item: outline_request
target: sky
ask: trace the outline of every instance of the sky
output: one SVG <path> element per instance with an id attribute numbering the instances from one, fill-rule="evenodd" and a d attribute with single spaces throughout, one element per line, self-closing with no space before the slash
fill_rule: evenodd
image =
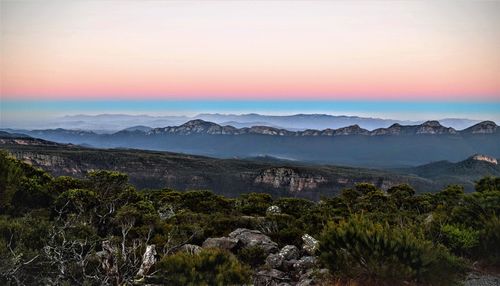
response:
<path id="1" fill-rule="evenodd" d="M 188 114 L 204 112 L 287 114 L 320 112 L 329 114 L 368 115 L 387 118 L 420 119 L 459 117 L 500 120 L 500 1 L 87 1 L 12 1 L 0 0 L 0 116 L 2 126 L 22 118 L 36 120 L 43 118 L 77 113 Z"/>

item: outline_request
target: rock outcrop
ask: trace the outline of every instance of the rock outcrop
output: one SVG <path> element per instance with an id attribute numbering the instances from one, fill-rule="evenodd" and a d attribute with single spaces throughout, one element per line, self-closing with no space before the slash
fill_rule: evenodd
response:
<path id="1" fill-rule="evenodd" d="M 229 237 L 236 239 L 242 243 L 244 247 L 259 247 L 263 249 L 267 254 L 275 252 L 278 250 L 278 245 L 273 241 L 266 235 L 257 230 L 251 230 L 243 228 L 239 228 L 229 234 Z"/>
<path id="2" fill-rule="evenodd" d="M 254 184 L 263 184 L 271 186 L 274 188 L 281 188 L 286 189 L 291 192 L 300 192 L 304 190 L 312 190 L 317 188 L 320 184 L 327 183 L 327 179 L 320 175 L 305 174 L 301 174 L 291 168 L 281 167 L 277 167 L 275 168 L 270 168 L 262 171 L 254 180 Z"/>
<path id="3" fill-rule="evenodd" d="M 489 156 L 478 154 L 474 155 L 473 155 L 470 159 L 477 161 L 482 161 L 490 163 L 494 165 L 497 165 L 498 163 L 497 159 L 490 156 Z"/>
<path id="4" fill-rule="evenodd" d="M 468 128 L 462 131 L 463 133 L 476 134 L 489 134 L 496 133 L 498 128 L 497 124 L 495 122 L 491 121 L 483 121 Z"/>
<path id="5" fill-rule="evenodd" d="M 220 237 L 218 238 L 208 238 L 203 242 L 202 247 L 205 248 L 218 248 L 230 251 L 235 249 L 238 245 L 240 239 L 228 237 Z"/>
<path id="6" fill-rule="evenodd" d="M 303 249 L 307 252 L 312 255 L 315 253 L 319 246 L 319 241 L 314 238 L 308 234 L 304 234 L 302 237 L 303 243 Z"/>
<path id="7" fill-rule="evenodd" d="M 203 248 L 197 245 L 189 244 L 183 244 L 178 250 L 178 251 L 183 252 L 185 252 L 192 255 L 195 255 L 198 254 L 201 250 Z"/>

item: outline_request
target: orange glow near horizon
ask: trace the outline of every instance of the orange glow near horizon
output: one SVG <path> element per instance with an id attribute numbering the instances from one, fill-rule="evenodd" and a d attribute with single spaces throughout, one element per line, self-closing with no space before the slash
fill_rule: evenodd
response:
<path id="1" fill-rule="evenodd" d="M 337 1 L 333 2 L 194 2 L 125 1 L 121 2 L 82 1 L 12 2 L 2 2 L 1 49 L 1 96 L 7 99 L 116 99 L 120 98 L 185 99 L 291 99 L 442 100 L 500 100 L 500 2 L 362 2 Z"/>

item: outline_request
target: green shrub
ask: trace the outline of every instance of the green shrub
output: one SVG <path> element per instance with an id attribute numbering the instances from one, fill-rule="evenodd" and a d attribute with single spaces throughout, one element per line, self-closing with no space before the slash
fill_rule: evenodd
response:
<path id="1" fill-rule="evenodd" d="M 215 249 L 204 249 L 198 255 L 193 255 L 183 252 L 179 252 L 173 255 L 164 257 L 160 262 L 158 266 L 159 274 L 161 282 L 167 285 L 222 285 L 243 284 L 249 282 L 250 272 L 248 268 L 240 263 L 235 256 L 228 252 Z"/>
<path id="2" fill-rule="evenodd" d="M 496 217 L 493 217 L 487 221 L 486 221 L 484 229 L 481 233 L 479 238 L 482 255 L 485 258 L 486 262 L 496 265 L 500 265 L 500 218 Z"/>
<path id="3" fill-rule="evenodd" d="M 239 259 L 240 260 L 245 263 L 253 267 L 255 267 L 264 264 L 266 257 L 267 257 L 265 252 L 262 247 L 258 246 L 255 246 L 251 247 L 247 247 L 243 248 L 239 251 L 237 255 Z"/>
<path id="4" fill-rule="evenodd" d="M 241 213 L 248 215 L 253 215 L 264 216 L 268 207 L 270 207 L 272 203 L 272 199 L 271 195 L 264 193 L 250 193 L 246 194 L 242 194 L 238 202 L 238 208 Z"/>
<path id="5" fill-rule="evenodd" d="M 404 281 L 409 282 L 427 283 L 439 285 L 454 285 L 461 268 L 461 263 L 442 246 L 433 246 L 432 242 L 421 239 L 412 234 L 410 230 L 374 223 L 362 216 L 357 216 L 337 224 L 329 224 L 321 236 L 319 252 L 320 258 L 329 269 L 341 277 L 366 281 L 400 284 Z M 446 281 L 442 281 L 441 277 L 447 277 Z"/>
<path id="6" fill-rule="evenodd" d="M 474 248 L 478 247 L 479 241 L 479 231 L 474 230 L 470 228 L 462 227 L 454 225 L 445 224 L 441 227 L 442 241 L 444 245 L 457 254 L 471 254 Z"/>

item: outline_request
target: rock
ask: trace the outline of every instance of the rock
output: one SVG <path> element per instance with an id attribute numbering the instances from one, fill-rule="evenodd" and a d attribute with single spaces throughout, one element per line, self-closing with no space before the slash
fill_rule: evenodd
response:
<path id="1" fill-rule="evenodd" d="M 467 275 L 464 285 L 467 286 L 493 286 L 500 285 L 500 277 L 487 274 L 483 273 L 478 273 L 472 272 Z"/>
<path id="2" fill-rule="evenodd" d="M 285 271 L 294 271 L 294 266 L 297 262 L 297 260 L 293 259 L 291 260 L 284 260 L 281 266 L 281 270 L 282 269 Z"/>
<path id="3" fill-rule="evenodd" d="M 269 254 L 267 258 L 266 259 L 266 264 L 272 268 L 285 270 L 294 266 L 290 263 L 287 263 L 284 266 L 285 262 L 289 262 L 291 260 L 295 261 L 299 256 L 299 252 L 298 248 L 292 245 L 286 245 L 286 246 L 282 248 L 279 252 L 280 253 L 272 254 L 274 253 Z"/>
<path id="4" fill-rule="evenodd" d="M 313 281 L 315 280 L 311 278 L 307 278 L 302 280 L 301 280 L 294 286 L 309 286 L 316 285 L 315 281 Z"/>
<path id="5" fill-rule="evenodd" d="M 284 285 L 280 283 L 285 283 L 291 280 L 290 279 L 284 272 L 283 272 L 276 269 L 272 269 L 268 270 L 262 270 L 258 272 L 254 275 L 254 286 L 273 286 Z"/>
<path id="6" fill-rule="evenodd" d="M 230 251 L 234 249 L 235 249 L 239 242 L 239 239 L 235 238 L 225 237 L 221 237 L 219 238 L 207 238 L 203 243 L 202 247 L 205 248 L 218 248 Z"/>
<path id="7" fill-rule="evenodd" d="M 178 251 L 185 252 L 189 254 L 194 255 L 198 254 L 201 250 L 202 249 L 200 246 L 191 244 L 183 244 L 178 250 Z"/>
<path id="8" fill-rule="evenodd" d="M 299 271 L 302 271 L 310 269 L 316 266 L 317 262 L 317 260 L 315 257 L 311 256 L 305 256 L 296 261 L 297 262 L 292 266 Z"/>
<path id="9" fill-rule="evenodd" d="M 143 255 L 142 263 L 138 272 L 137 271 L 137 276 L 141 276 L 142 277 L 149 273 L 150 268 L 156 263 L 156 257 L 155 257 L 157 254 L 156 250 L 155 245 L 148 245 L 144 254 Z"/>
<path id="10" fill-rule="evenodd" d="M 495 122 L 491 121 L 483 121 L 466 129 L 462 131 L 463 133 L 476 134 L 489 134 L 496 133 L 498 128 L 498 127 Z"/>
<path id="11" fill-rule="evenodd" d="M 496 158 L 484 155 L 478 154 L 474 155 L 469 159 L 477 161 L 482 161 L 487 162 L 494 165 L 498 165 L 498 162 Z"/>
<path id="12" fill-rule="evenodd" d="M 271 215 L 280 214 L 281 212 L 281 208 L 279 206 L 273 205 L 269 207 L 268 207 L 266 211 L 266 214 Z"/>
<path id="13" fill-rule="evenodd" d="M 278 253 L 274 254 L 273 253 L 269 254 L 265 261 L 266 265 L 267 265 L 272 268 L 278 269 L 282 267 L 284 261 L 284 257 Z"/>
<path id="14" fill-rule="evenodd" d="M 305 234 L 302 236 L 303 244 L 303 249 L 310 254 L 313 255 L 316 251 L 319 246 L 319 241 L 307 234 Z"/>
<path id="15" fill-rule="evenodd" d="M 280 250 L 279 254 L 282 255 L 285 260 L 298 259 L 300 255 L 300 251 L 299 250 L 296 246 L 292 245 L 286 245 Z"/>
<path id="16" fill-rule="evenodd" d="M 303 281 L 305 280 L 312 279 L 313 277 L 314 271 L 313 269 L 309 269 L 306 271 L 300 276 L 299 281 Z"/>
<path id="17" fill-rule="evenodd" d="M 239 228 L 229 234 L 229 237 L 241 241 L 244 247 L 250 247 L 257 246 L 262 248 L 265 252 L 267 254 L 276 252 L 278 249 L 277 243 L 273 242 L 268 236 L 263 234 L 259 231 L 255 230 L 251 230 L 243 228 Z"/>
<path id="18" fill-rule="evenodd" d="M 327 179 L 323 176 L 300 172 L 292 168 L 280 167 L 273 167 L 262 171 L 258 176 L 254 178 L 254 184 L 259 185 L 261 184 L 270 186 L 277 189 L 279 188 L 283 189 L 287 189 L 293 193 L 311 190 L 313 190 L 326 183 L 327 183 Z"/>

